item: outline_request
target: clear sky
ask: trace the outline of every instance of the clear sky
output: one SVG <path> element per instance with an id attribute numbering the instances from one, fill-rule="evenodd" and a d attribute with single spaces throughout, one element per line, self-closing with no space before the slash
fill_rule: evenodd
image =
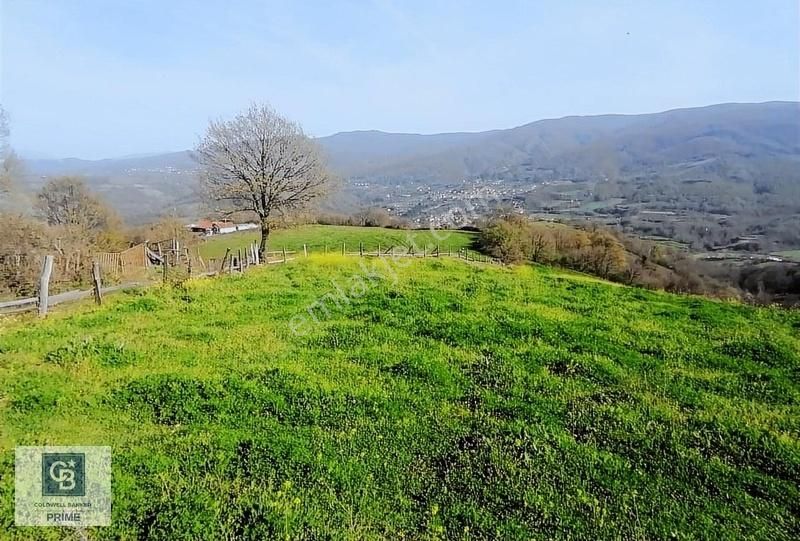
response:
<path id="1" fill-rule="evenodd" d="M 13 0 L 0 0 L 2 37 L 0 100 L 12 120 L 12 144 L 25 155 L 96 158 L 192 148 L 209 119 L 233 114 L 253 101 L 267 101 L 316 136 L 357 129 L 411 132 L 473 131 L 510 127 L 545 118 L 575 114 L 638 113 L 732 101 L 799 100 L 800 88 L 800 18 L 797 0 L 724 0 L 542 1 L 398 0 L 351 1 Z"/>

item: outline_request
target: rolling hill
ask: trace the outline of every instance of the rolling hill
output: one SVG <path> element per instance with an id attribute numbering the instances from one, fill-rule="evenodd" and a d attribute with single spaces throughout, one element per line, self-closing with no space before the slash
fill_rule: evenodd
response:
<path id="1" fill-rule="evenodd" d="M 434 181 L 451 181 L 464 177 L 530 174 L 527 179 L 636 173 L 658 167 L 666 174 L 672 175 L 674 167 L 692 169 L 701 159 L 709 166 L 708 160 L 720 165 L 727 160 L 745 169 L 751 176 L 756 174 L 765 159 L 786 161 L 791 164 L 800 164 L 800 104 L 793 102 L 774 102 L 759 104 L 727 104 L 641 115 L 605 115 L 542 120 L 511 129 L 485 132 L 430 135 L 392 134 L 371 131 L 342 133 L 319 139 L 331 156 L 332 163 L 345 176 L 394 179 L 406 176 Z"/>
<path id="2" fill-rule="evenodd" d="M 92 189 L 98 193 L 120 212 L 131 223 L 142 223 L 165 214 L 182 214 L 190 216 L 197 212 L 199 199 L 197 194 L 196 163 L 189 151 L 115 159 L 87 160 L 72 158 L 55 160 L 49 159 L 26 160 L 24 183 L 29 192 L 37 190 L 50 178 L 63 175 L 75 175 L 83 177 Z"/>
<path id="3" fill-rule="evenodd" d="M 88 529 L 90 539 L 598 539 L 797 538 L 800 459 L 799 313 L 666 294 L 619 286 L 581 275 L 543 267 L 504 268 L 443 259 L 406 259 L 388 267 L 367 259 L 370 275 L 358 264 L 365 260 L 334 255 L 311 257 L 221 278 L 192 280 L 179 287 L 156 287 L 109 297 L 103 307 L 73 307 L 44 320 L 5 321 L 0 338 L 0 539 L 52 539 L 69 534 L 54 528 L 13 527 L 13 446 L 35 443 L 113 445 L 113 519 L 110 528 Z"/>
<path id="4" fill-rule="evenodd" d="M 376 131 L 345 132 L 317 139 L 327 152 L 333 170 L 346 179 L 344 194 L 332 204 L 345 212 L 362 205 L 390 206 L 415 218 L 432 216 L 441 211 L 431 204 L 431 192 L 439 189 L 444 197 L 463 182 L 497 182 L 498 199 L 516 200 L 531 210 L 553 210 L 563 200 L 591 203 L 599 215 L 616 212 L 613 205 L 603 205 L 603 201 L 649 205 L 650 210 L 692 210 L 698 214 L 690 220 L 696 226 L 716 230 L 715 224 L 699 224 L 697 218 L 713 213 L 733 218 L 726 227 L 741 217 L 742 228 L 727 235 L 762 234 L 766 227 L 771 238 L 781 237 L 779 223 L 769 225 L 764 219 L 795 223 L 800 215 L 800 104 L 796 102 L 771 102 L 755 104 L 726 104 L 640 115 L 604 115 L 543 120 L 510 129 L 473 133 L 452 133 L 428 135 L 387 133 Z M 127 217 L 139 222 L 168 211 L 191 215 L 199 212 L 195 183 L 196 164 L 189 151 L 114 160 L 29 160 L 26 184 L 34 190 L 52 175 L 80 174 Z M 534 192 L 536 185 L 566 181 L 581 183 L 563 194 Z M 722 235 L 717 241 L 724 244 L 735 240 Z M 772 247 L 794 248 L 782 240 Z M 682 231 L 660 232 L 681 237 Z"/>

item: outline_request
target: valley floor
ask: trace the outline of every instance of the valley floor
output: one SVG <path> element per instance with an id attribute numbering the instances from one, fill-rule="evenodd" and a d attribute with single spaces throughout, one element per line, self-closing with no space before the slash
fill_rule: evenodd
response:
<path id="1" fill-rule="evenodd" d="M 800 535 L 800 312 L 751 307 L 623 287 L 580 275 L 539 267 L 503 268 L 444 259 L 381 261 L 318 255 L 233 276 L 192 280 L 179 287 L 159 287 L 116 295 L 100 309 L 86 304 L 38 322 L 28 318 L 0 321 L 0 539 L 61 538 L 64 531 L 13 527 L 13 447 L 22 444 L 76 444 L 113 445 L 113 526 L 89 530 L 90 539 L 313 539 L 376 539 L 733 538 L 792 539 Z"/>

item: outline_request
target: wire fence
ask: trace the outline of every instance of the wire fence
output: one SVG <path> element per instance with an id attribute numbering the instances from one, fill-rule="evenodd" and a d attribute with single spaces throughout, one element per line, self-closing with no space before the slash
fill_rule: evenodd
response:
<path id="1" fill-rule="evenodd" d="M 82 299 L 93 295 L 99 304 L 104 294 L 125 288 L 157 283 L 180 283 L 193 276 L 209 276 L 246 272 L 250 267 L 283 263 L 299 258 L 306 258 L 316 254 L 339 254 L 352 257 L 419 258 L 458 258 L 466 261 L 499 264 L 499 260 L 465 247 L 458 248 L 434 246 L 419 248 L 405 245 L 373 246 L 367 249 L 363 242 L 352 248 L 343 242 L 339 245 L 318 245 L 311 247 L 307 243 L 289 250 L 285 245 L 278 250 L 270 250 L 260 253 L 255 242 L 236 248 L 227 248 L 223 257 L 204 260 L 197 249 L 184 246 L 176 239 L 142 243 L 121 252 L 80 252 L 49 254 L 0 254 L 0 273 L 7 289 L 6 300 L 0 303 L 0 315 L 38 309 L 40 315 L 45 315 L 49 306 Z"/>

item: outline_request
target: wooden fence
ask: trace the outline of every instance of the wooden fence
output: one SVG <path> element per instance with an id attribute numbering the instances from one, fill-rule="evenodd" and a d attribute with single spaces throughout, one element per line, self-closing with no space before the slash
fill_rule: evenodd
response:
<path id="1" fill-rule="evenodd" d="M 163 282 L 180 280 L 196 275 L 210 276 L 226 273 L 243 272 L 252 266 L 267 264 L 285 263 L 300 256 L 307 257 L 313 252 L 306 243 L 298 250 L 279 249 L 259 254 L 257 244 L 253 243 L 238 249 L 228 249 L 221 260 L 211 259 L 206 263 L 200 256 L 180 247 L 176 240 L 167 245 L 153 245 L 159 252 L 151 251 L 146 243 L 139 244 L 121 252 L 111 253 L 96 253 L 87 260 L 87 254 L 78 253 L 40 256 L 34 259 L 15 255 L 0 257 L 0 266 L 20 267 L 24 261 L 28 267 L 35 263 L 39 265 L 38 296 L 0 302 L 0 313 L 14 313 L 38 308 L 40 315 L 45 315 L 49 305 L 81 299 L 89 296 L 94 292 L 96 301 L 101 304 L 103 293 L 119 289 L 147 284 L 147 279 L 132 281 L 131 271 L 140 271 L 160 265 Z M 358 251 L 349 251 L 346 244 L 342 242 L 340 251 L 338 245 L 332 250 L 327 244 L 321 248 L 317 245 L 317 253 L 340 253 L 345 256 L 394 258 L 401 257 L 454 257 L 468 261 L 491 263 L 499 263 L 499 260 L 465 248 L 442 250 L 439 246 L 418 248 L 403 246 L 378 247 L 368 251 L 361 242 L 358 246 Z M 58 272 L 68 275 L 82 276 L 81 284 L 91 280 L 92 289 L 66 291 L 53 295 L 49 294 L 51 279 L 58 281 Z M 101 275 L 116 278 L 127 275 L 127 283 L 105 287 L 101 283 Z M 150 273 L 151 284 L 155 276 Z"/>
<path id="2" fill-rule="evenodd" d="M 127 272 L 136 271 L 140 271 L 148 268 L 150 264 L 147 254 L 147 245 L 144 243 L 140 243 L 121 252 L 99 252 L 94 254 L 93 259 L 98 262 L 103 273 L 107 275 L 124 276 Z"/>
<path id="3" fill-rule="evenodd" d="M 454 249 L 450 246 L 442 247 L 438 244 L 434 246 L 425 246 L 420 249 L 412 246 L 403 246 L 392 245 L 385 247 L 378 244 L 376 248 L 370 249 L 365 248 L 363 243 L 359 243 L 357 251 L 353 250 L 343 242 L 340 247 L 336 245 L 332 247 L 324 244 L 321 248 L 322 253 L 339 253 L 344 256 L 375 257 L 417 257 L 421 258 L 432 257 L 453 257 L 468 261 L 498 264 L 502 262 L 498 259 L 467 248 L 458 248 Z M 302 247 L 303 254 L 307 256 L 313 251 L 305 243 Z M 317 247 L 317 254 L 321 249 Z"/>

